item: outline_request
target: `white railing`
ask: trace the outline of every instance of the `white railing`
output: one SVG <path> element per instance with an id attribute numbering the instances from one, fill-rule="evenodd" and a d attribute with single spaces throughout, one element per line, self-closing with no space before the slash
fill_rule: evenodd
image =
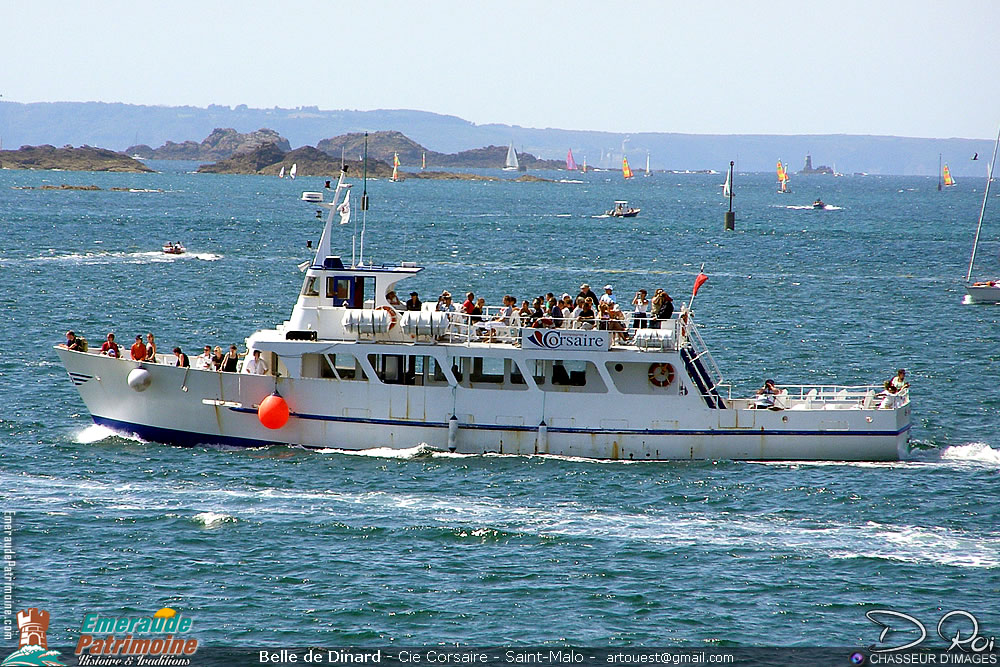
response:
<path id="1" fill-rule="evenodd" d="M 730 408 L 744 409 L 752 407 L 799 410 L 892 409 L 903 407 L 909 403 L 908 389 L 894 394 L 886 392 L 880 385 L 776 385 L 778 393 L 764 397 L 756 395 L 744 398 L 733 398 L 731 385 L 725 384 L 718 387 Z"/>
<path id="2" fill-rule="evenodd" d="M 520 340 L 521 328 L 533 328 L 528 317 L 520 315 L 516 309 L 509 319 L 500 318 L 503 307 L 488 306 L 484 315 L 475 317 L 461 312 L 448 312 L 449 324 L 445 334 L 441 338 L 444 342 L 463 343 L 481 342 L 488 343 L 515 344 Z M 623 331 L 610 330 L 612 334 L 618 334 L 613 346 L 635 345 L 641 349 L 661 351 L 678 349 L 678 342 L 684 345 L 687 329 L 677 317 L 667 320 L 645 319 L 645 323 L 658 322 L 663 335 L 647 337 L 637 342 L 637 331 L 657 331 L 650 327 L 637 328 L 630 326 L 630 313 L 625 313 L 626 319 L 609 320 L 620 323 L 625 327 Z M 604 330 L 602 323 L 610 321 L 598 319 L 582 319 L 570 317 L 558 318 L 545 317 L 541 329 Z M 714 362 L 709 357 L 712 369 L 717 372 Z"/>

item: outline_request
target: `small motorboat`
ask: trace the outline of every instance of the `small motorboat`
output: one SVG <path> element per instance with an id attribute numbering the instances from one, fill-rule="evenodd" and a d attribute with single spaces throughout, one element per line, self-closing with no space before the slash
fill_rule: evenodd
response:
<path id="1" fill-rule="evenodd" d="M 614 206 L 611 210 L 607 211 L 606 215 L 613 217 L 621 217 L 625 218 L 630 217 L 636 217 L 639 213 L 641 209 L 637 208 L 633 208 L 629 206 L 627 201 L 615 201 Z"/>
<path id="2" fill-rule="evenodd" d="M 814 209 L 823 209 L 827 206 L 826 205 L 822 200 L 818 199 L 813 202 L 812 207 Z"/>
<path id="3" fill-rule="evenodd" d="M 169 254 L 173 254 L 177 255 L 182 254 L 186 252 L 186 248 L 178 242 L 170 243 L 164 244 L 162 249 L 164 253 Z"/>

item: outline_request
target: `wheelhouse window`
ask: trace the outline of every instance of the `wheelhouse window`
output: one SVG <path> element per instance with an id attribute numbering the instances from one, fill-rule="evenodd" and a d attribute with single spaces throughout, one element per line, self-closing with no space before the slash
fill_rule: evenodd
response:
<path id="1" fill-rule="evenodd" d="M 303 286 L 301 294 L 305 296 L 319 296 L 319 292 L 318 276 L 309 276 Z"/>

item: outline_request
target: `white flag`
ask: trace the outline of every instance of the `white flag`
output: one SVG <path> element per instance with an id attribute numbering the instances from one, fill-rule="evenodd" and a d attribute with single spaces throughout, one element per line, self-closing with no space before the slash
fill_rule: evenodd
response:
<path id="1" fill-rule="evenodd" d="M 338 207 L 338 211 L 340 214 L 340 224 L 345 225 L 349 223 L 351 213 L 349 200 L 350 196 L 350 191 L 348 190 L 346 194 L 344 202 Z"/>

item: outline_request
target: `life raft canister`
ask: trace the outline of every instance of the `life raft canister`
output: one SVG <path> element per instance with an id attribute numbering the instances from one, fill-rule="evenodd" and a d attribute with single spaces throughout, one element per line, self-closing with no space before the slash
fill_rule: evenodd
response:
<path id="1" fill-rule="evenodd" d="M 648 378 L 651 383 L 658 387 L 666 387 L 672 384 L 675 378 L 675 370 L 671 363 L 654 363 L 650 365 L 648 372 Z"/>

